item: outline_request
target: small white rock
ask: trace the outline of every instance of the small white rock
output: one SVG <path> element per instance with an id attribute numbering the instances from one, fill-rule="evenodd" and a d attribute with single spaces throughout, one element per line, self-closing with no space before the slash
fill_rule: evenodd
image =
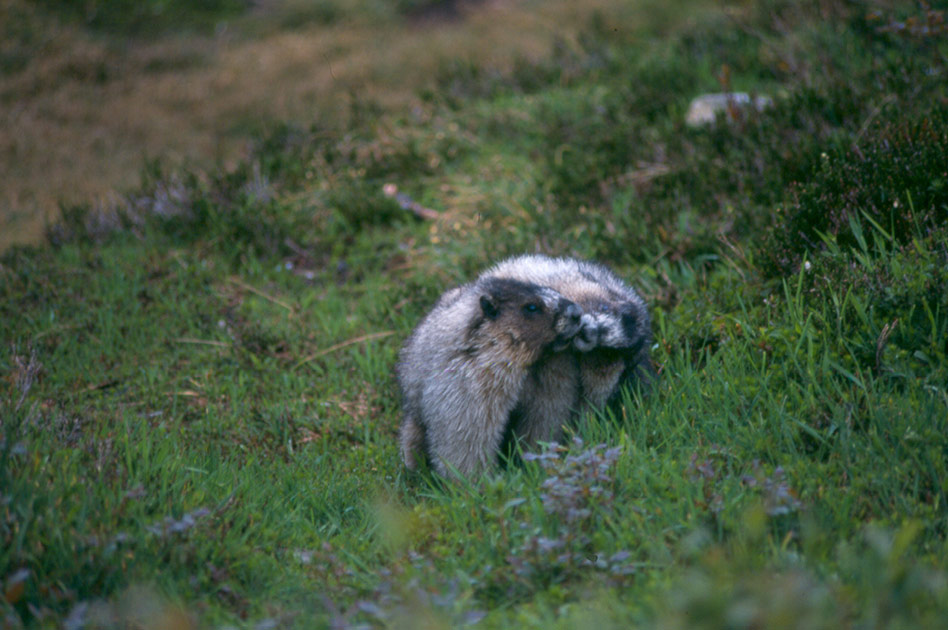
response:
<path id="1" fill-rule="evenodd" d="M 750 94 L 742 92 L 731 92 L 729 93 L 715 93 L 702 95 L 693 99 L 686 115 L 686 124 L 692 127 L 702 126 L 714 123 L 719 112 L 723 112 L 730 117 L 730 107 L 745 108 L 752 107 L 761 112 L 772 105 L 773 101 L 770 97 L 765 95 L 752 97 Z"/>

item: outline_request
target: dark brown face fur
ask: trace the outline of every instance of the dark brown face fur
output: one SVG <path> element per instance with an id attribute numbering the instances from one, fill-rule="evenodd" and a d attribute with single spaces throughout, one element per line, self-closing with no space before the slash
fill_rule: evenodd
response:
<path id="1" fill-rule="evenodd" d="M 488 338 L 505 345 L 511 355 L 510 360 L 532 362 L 546 349 L 572 337 L 579 328 L 579 319 L 582 311 L 576 305 L 550 289 L 527 283 L 506 279 L 490 279 L 484 283 L 481 305 L 483 318 L 478 322 L 478 327 Z"/>

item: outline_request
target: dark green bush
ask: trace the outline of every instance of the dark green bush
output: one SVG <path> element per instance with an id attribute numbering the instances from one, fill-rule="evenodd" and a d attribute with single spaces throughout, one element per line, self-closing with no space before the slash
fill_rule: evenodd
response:
<path id="1" fill-rule="evenodd" d="M 786 274 L 796 270 L 804 255 L 823 249 L 821 235 L 831 235 L 841 247 L 850 248 L 858 245 L 857 237 L 851 228 L 851 221 L 865 215 L 877 223 L 899 243 L 907 243 L 916 235 L 928 232 L 948 219 L 948 118 L 942 108 L 914 119 L 875 124 L 864 136 L 845 149 L 821 153 L 819 164 L 808 181 L 798 184 L 793 191 L 790 204 L 782 210 L 770 232 L 765 252 L 772 274 Z"/>

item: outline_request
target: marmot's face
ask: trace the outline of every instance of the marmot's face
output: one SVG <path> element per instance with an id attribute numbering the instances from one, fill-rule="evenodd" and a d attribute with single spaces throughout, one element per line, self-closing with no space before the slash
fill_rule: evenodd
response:
<path id="1" fill-rule="evenodd" d="M 645 315 L 641 305 L 631 302 L 612 303 L 603 301 L 587 306 L 587 310 L 582 317 L 581 331 L 574 337 L 573 346 L 581 352 L 587 352 L 597 348 L 607 348 L 636 353 L 645 341 L 648 326 L 644 319 Z"/>
<path id="2" fill-rule="evenodd" d="M 532 360 L 548 347 L 556 351 L 568 347 L 575 336 L 581 329 L 582 309 L 552 289 L 514 280 L 494 278 L 485 283 L 485 291 L 479 299 L 484 316 L 499 335 L 508 339 L 514 349 L 524 352 Z"/>

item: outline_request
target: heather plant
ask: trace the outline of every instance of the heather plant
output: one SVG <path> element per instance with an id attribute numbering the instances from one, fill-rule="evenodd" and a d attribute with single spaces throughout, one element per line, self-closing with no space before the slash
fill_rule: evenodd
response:
<path id="1" fill-rule="evenodd" d="M 544 453 L 525 453 L 524 461 L 538 462 L 547 476 L 540 486 L 540 498 L 545 515 L 544 526 L 539 527 L 528 521 L 520 522 L 519 528 L 528 532 L 523 541 L 507 558 L 508 564 L 518 578 L 531 584 L 553 584 L 575 578 L 585 570 L 594 569 L 618 576 L 634 573 L 634 567 L 627 562 L 631 554 L 621 550 L 610 554 L 594 549 L 592 537 L 608 516 L 613 500 L 611 470 L 621 453 L 621 448 L 608 448 L 603 444 L 573 454 L 553 443 Z M 584 442 L 576 436 L 573 441 L 574 448 L 581 449 Z"/>
<path id="2" fill-rule="evenodd" d="M 884 124 L 877 123 L 844 152 L 821 153 L 820 163 L 806 183 L 795 191 L 793 201 L 787 208 L 780 208 L 780 220 L 773 225 L 768 242 L 768 258 L 776 273 L 786 274 L 798 268 L 803 256 L 809 253 L 811 257 L 823 247 L 823 238 L 829 236 L 839 246 L 845 248 L 863 246 L 859 235 L 851 229 L 852 222 L 868 220 L 880 226 L 885 234 L 897 244 L 905 244 L 914 237 L 925 238 L 948 219 L 948 173 L 943 158 L 948 150 L 948 127 L 943 109 L 920 114 L 915 120 Z"/>

